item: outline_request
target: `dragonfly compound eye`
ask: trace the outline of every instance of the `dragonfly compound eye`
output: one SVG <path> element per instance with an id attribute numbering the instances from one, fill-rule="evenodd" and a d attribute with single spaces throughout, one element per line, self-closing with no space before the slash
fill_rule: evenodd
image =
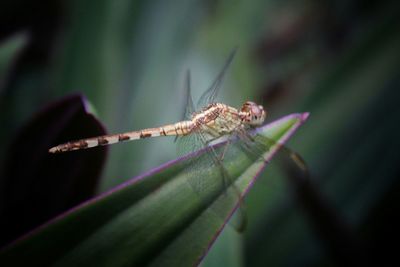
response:
<path id="1" fill-rule="evenodd" d="M 264 121 L 266 116 L 266 114 L 263 107 L 262 106 L 250 101 L 246 101 L 243 105 L 242 104 L 241 111 L 245 120 L 249 125 L 253 126 L 257 126 L 261 125 Z"/>

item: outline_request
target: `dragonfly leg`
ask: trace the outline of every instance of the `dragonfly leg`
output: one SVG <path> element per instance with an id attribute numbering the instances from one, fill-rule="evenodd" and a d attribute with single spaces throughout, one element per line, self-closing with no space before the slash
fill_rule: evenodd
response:
<path id="1" fill-rule="evenodd" d="M 219 138 L 220 137 L 216 138 L 208 139 L 208 140 L 204 142 L 207 147 L 210 143 L 211 143 Z"/>
<path id="2" fill-rule="evenodd" d="M 223 150 L 220 156 L 220 161 L 223 162 L 225 154 L 231 142 L 231 139 L 228 139 L 224 146 Z"/>

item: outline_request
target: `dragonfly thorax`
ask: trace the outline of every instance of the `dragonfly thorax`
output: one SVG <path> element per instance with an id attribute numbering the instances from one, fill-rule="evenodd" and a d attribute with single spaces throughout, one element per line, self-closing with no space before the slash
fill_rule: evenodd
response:
<path id="1" fill-rule="evenodd" d="M 264 106 L 262 106 L 250 101 L 246 101 L 242 106 L 240 110 L 239 115 L 243 123 L 252 127 L 259 126 L 264 122 L 266 115 L 266 113 L 263 107 Z"/>

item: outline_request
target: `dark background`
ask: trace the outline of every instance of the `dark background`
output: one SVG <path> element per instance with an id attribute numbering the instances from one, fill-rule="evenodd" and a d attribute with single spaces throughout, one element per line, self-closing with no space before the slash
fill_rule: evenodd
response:
<path id="1" fill-rule="evenodd" d="M 22 213 L 25 194 L 40 177 L 35 176 L 34 181 L 13 183 L 20 175 L 17 169 L 26 167 L 37 155 L 21 144 L 26 140 L 51 138 L 45 123 L 61 121 L 63 112 L 53 118 L 43 117 L 43 135 L 35 115 L 63 97 L 78 93 L 86 96 L 90 107 L 109 132 L 120 132 L 161 125 L 179 120 L 183 109 L 183 79 L 186 68 L 191 68 L 195 99 L 209 86 L 233 48 L 240 47 L 226 78 L 219 100 L 234 107 L 249 99 L 264 105 L 268 111 L 268 121 L 296 112 L 311 112 L 310 118 L 287 145 L 300 153 L 308 163 L 311 175 L 311 188 L 303 188 L 284 178 L 275 165 L 268 169 L 249 195 L 246 204 L 250 224 L 244 235 L 240 236 L 232 231 L 226 230 L 204 262 L 204 266 L 242 266 L 325 266 L 358 264 L 395 265 L 399 232 L 399 160 L 400 142 L 398 138 L 400 106 L 400 5 L 395 1 L 194 1 L 134 1 L 130 0 L 52 1 L 38 2 L 15 0 L 0 3 L 0 175 L 2 221 L 10 220 L 16 229 L 2 244 L 29 230 L 29 226 L 19 227 L 23 220 L 38 214 Z M 93 164 L 88 153 L 80 167 L 97 177 L 103 171 L 99 181 L 91 183 L 86 193 L 64 205 L 61 211 L 92 195 L 106 190 L 140 173 L 175 157 L 175 145 L 171 139 L 160 138 L 113 146 L 103 166 L 104 154 L 94 155 L 98 160 Z M 96 123 L 81 131 L 88 135 L 102 132 L 101 125 Z M 58 213 L 54 211 L 45 217 L 31 218 L 36 226 Z M 14 220 L 5 213 L 7 209 L 18 210 L 20 220 Z M 39 203 L 43 197 L 41 190 L 29 197 Z M 9 232 L 10 222 L 2 226 L 1 233 Z M 48 183 L 42 190 L 54 190 Z M 20 202 L 8 202 L 10 196 Z M 76 116 L 80 124 L 89 125 Z M 78 183 L 70 189 L 85 186 Z"/>

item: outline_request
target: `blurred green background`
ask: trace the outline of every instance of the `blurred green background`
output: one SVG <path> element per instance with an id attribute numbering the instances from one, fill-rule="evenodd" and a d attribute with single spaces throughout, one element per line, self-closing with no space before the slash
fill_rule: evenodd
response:
<path id="1" fill-rule="evenodd" d="M 190 68 L 192 75 L 192 89 L 195 100 L 210 85 L 233 48 L 239 46 L 238 52 L 224 82 L 219 98 L 221 102 L 238 107 L 246 100 L 252 100 L 266 106 L 269 121 L 294 112 L 312 112 L 309 119 L 287 145 L 301 154 L 309 165 L 312 181 L 327 206 L 354 244 L 348 252 L 362 263 L 372 251 L 374 263 L 395 259 L 395 248 L 389 244 L 399 237 L 398 221 L 395 216 L 399 209 L 398 153 L 400 146 L 398 137 L 400 104 L 400 6 L 397 1 L 260 1 L 228 0 L 211 1 L 138 1 L 128 0 L 48 1 L 36 2 L 17 0 L 0 3 L 0 121 L 1 129 L 0 168 L 4 168 L 7 148 L 20 128 L 30 117 L 49 103 L 69 94 L 80 92 L 86 96 L 99 119 L 105 124 L 108 132 L 115 133 L 161 125 L 181 120 L 184 105 L 183 84 L 185 70 Z M 327 234 L 322 213 L 312 213 L 307 205 L 301 205 L 291 186 L 273 163 L 258 181 L 245 202 L 250 225 L 242 236 L 227 228 L 204 261 L 203 266 L 325 266 L 338 265 L 347 259 L 337 254 L 335 248 L 348 245 L 345 239 Z M 158 138 L 112 146 L 97 192 L 103 192 L 149 169 L 174 158 L 177 150 L 172 138 Z"/>

